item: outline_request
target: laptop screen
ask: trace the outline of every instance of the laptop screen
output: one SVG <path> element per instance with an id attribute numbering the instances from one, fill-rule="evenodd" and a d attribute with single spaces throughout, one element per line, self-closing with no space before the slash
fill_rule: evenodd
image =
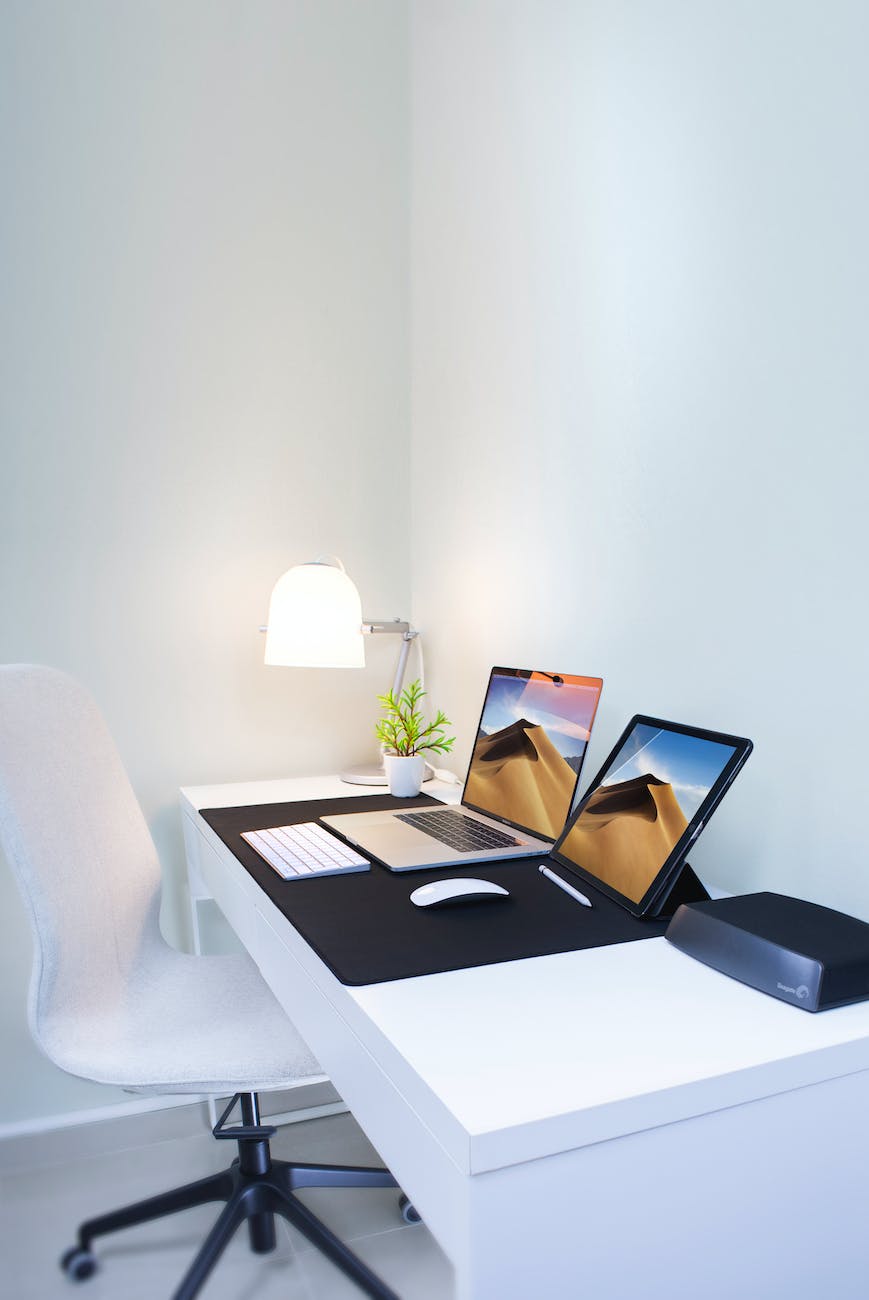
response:
<path id="1" fill-rule="evenodd" d="M 492 669 L 463 795 L 464 805 L 545 839 L 554 840 L 560 835 L 572 805 L 602 687 L 602 679 L 497 667 Z"/>

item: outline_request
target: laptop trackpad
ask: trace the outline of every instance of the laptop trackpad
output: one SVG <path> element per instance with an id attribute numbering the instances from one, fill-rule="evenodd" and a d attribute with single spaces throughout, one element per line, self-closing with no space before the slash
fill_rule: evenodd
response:
<path id="1" fill-rule="evenodd" d="M 376 822 L 372 819 L 365 825 L 340 825 L 337 818 L 333 821 L 334 826 L 364 852 L 368 852 L 389 866 L 405 869 L 421 866 L 425 867 L 454 862 L 457 856 L 455 851 L 419 830 L 400 821 L 393 815 Z M 346 820 L 352 824 L 352 817 Z"/>

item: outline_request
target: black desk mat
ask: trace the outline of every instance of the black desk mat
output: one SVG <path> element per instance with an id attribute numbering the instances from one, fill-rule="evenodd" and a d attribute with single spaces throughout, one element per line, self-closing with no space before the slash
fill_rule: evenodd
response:
<path id="1" fill-rule="evenodd" d="M 659 936 L 665 933 L 667 921 L 639 920 L 584 883 L 582 889 L 594 903 L 591 910 L 579 904 L 539 874 L 540 856 L 512 861 L 393 873 L 375 863 L 369 872 L 284 882 L 241 837 L 242 832 L 313 820 L 329 814 L 438 805 L 426 795 L 413 800 L 369 796 L 203 810 L 203 818 L 342 983 L 358 986 Z M 430 909 L 418 909 L 408 899 L 414 888 L 433 879 L 477 876 L 497 882 L 510 891 L 510 899 Z"/>

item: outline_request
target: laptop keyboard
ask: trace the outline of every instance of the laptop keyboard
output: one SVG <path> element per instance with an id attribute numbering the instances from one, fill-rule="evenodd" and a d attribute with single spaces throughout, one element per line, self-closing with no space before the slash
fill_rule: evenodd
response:
<path id="1" fill-rule="evenodd" d="M 362 871 L 370 869 L 371 862 L 315 822 L 309 822 L 245 833 L 241 836 L 284 880 Z"/>
<path id="2" fill-rule="evenodd" d="M 410 825 L 459 852 L 515 847 L 520 846 L 520 841 L 511 836 L 458 812 L 439 811 L 397 814 L 396 819 Z"/>

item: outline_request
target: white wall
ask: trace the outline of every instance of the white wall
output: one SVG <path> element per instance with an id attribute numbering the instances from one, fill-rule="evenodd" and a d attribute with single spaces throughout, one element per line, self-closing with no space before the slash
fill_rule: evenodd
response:
<path id="1" fill-rule="evenodd" d="M 752 736 L 756 750 L 691 859 L 702 875 L 736 891 L 773 887 L 869 916 L 864 784 L 869 704 L 865 682 L 867 525 L 867 337 L 869 193 L 864 129 L 869 111 L 869 9 L 857 0 L 742 0 L 736 3 L 443 2 L 413 6 L 412 337 L 414 479 L 427 504 L 415 519 L 414 616 L 428 632 L 433 696 L 458 724 L 466 761 L 487 670 L 493 662 L 602 674 L 604 693 L 584 778 L 591 779 L 631 713 L 642 711 Z"/>
<path id="2" fill-rule="evenodd" d="M 263 669 L 258 634 L 273 579 L 289 564 L 326 549 L 342 554 L 373 617 L 407 613 L 412 572 L 394 537 L 406 522 L 406 488 L 414 484 L 414 618 L 426 633 L 431 692 L 458 723 L 457 768 L 466 760 L 486 671 L 494 661 L 602 673 L 607 681 L 585 777 L 594 773 L 629 714 L 638 709 L 750 734 L 758 747 L 693 857 L 703 875 L 736 889 L 772 886 L 869 915 L 862 828 L 866 526 L 864 521 L 867 261 L 865 6 L 855 0 L 721 3 L 416 0 L 409 70 L 405 5 L 396 0 L 117 5 L 39 0 L 0 9 L 0 241 L 4 250 L 0 318 L 0 659 L 58 663 L 88 682 L 108 716 L 158 841 L 168 882 L 167 931 L 180 932 L 178 784 L 327 768 L 365 749 L 371 698 L 391 669 L 393 648 L 375 644 L 365 674 L 305 674 Z M 104 1103 L 109 1092 L 70 1080 L 36 1058 L 22 1021 L 29 948 L 9 879 L 0 882 L 0 1114 L 7 1120 Z M 371 503 L 386 484 L 397 491 L 380 519 Z M 409 477 L 408 376 L 412 374 L 413 480 Z"/>
<path id="3" fill-rule="evenodd" d="M 405 529 L 409 465 L 407 250 L 408 180 L 408 30 L 401 0 L 257 0 L 243 5 L 205 0 L 118 5 L 111 1 L 11 0 L 0 8 L 0 248 L 0 440 L 0 661 L 40 661 L 68 669 L 89 685 L 107 716 L 157 840 L 168 885 L 163 928 L 181 937 L 181 848 L 177 786 L 327 769 L 373 754 L 374 694 L 388 682 L 397 649 L 376 643 L 364 672 L 303 673 L 263 667 L 260 634 L 272 583 L 288 566 L 326 551 L 342 555 L 371 617 L 409 616 L 410 559 L 392 540 Z M 20 903 L 5 868 L 0 883 L 0 1122 L 102 1105 L 121 1094 L 72 1080 L 42 1061 L 30 1044 L 23 1015 L 31 950 Z M 373 508 L 384 481 L 396 490 L 388 512 Z"/>

